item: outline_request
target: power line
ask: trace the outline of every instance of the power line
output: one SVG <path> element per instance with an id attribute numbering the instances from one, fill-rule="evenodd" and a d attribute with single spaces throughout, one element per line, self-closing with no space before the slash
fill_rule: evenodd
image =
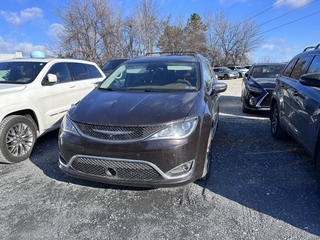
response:
<path id="1" fill-rule="evenodd" d="M 308 15 L 292 21 L 281 25 L 276 27 L 263 32 L 258 34 L 259 35 L 266 33 L 271 31 L 282 27 L 290 24 L 301 20 L 314 15 L 320 13 L 320 11 L 318 11 L 314 13 Z"/>
<path id="2" fill-rule="evenodd" d="M 308 3 L 304 5 L 293 10 L 279 16 L 263 23 L 258 26 L 258 27 L 262 26 L 266 24 L 282 17 L 291 13 L 307 6 L 315 2 L 316 2 L 320 0 L 315 0 L 313 1 Z"/>
<path id="3" fill-rule="evenodd" d="M 288 0 L 284 0 L 280 2 L 276 4 L 275 4 L 272 6 L 266 9 L 261 12 L 260 12 L 253 16 L 246 20 L 249 20 L 258 16 L 265 12 L 266 12 L 271 9 L 285 2 L 286 1 Z"/>

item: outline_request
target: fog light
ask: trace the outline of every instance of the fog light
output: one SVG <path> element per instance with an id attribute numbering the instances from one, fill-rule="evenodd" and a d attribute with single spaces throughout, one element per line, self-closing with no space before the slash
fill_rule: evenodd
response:
<path id="1" fill-rule="evenodd" d="M 249 103 L 250 105 L 254 106 L 255 105 L 254 101 L 254 97 L 252 96 L 250 96 Z"/>
<path id="2" fill-rule="evenodd" d="M 182 165 L 183 172 L 184 171 L 189 171 L 192 165 L 193 164 L 189 162 Z"/>
<path id="3" fill-rule="evenodd" d="M 184 177 L 191 173 L 193 169 L 194 165 L 194 160 L 191 160 L 176 167 L 167 172 L 166 175 L 170 178 L 175 178 Z"/>

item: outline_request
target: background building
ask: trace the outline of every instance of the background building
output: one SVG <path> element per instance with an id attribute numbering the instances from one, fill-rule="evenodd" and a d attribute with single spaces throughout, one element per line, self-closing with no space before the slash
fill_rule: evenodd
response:
<path id="1" fill-rule="evenodd" d="M 24 57 L 22 56 L 22 52 L 16 52 L 13 54 L 0 54 L 0 60 L 13 59 L 20 58 Z"/>

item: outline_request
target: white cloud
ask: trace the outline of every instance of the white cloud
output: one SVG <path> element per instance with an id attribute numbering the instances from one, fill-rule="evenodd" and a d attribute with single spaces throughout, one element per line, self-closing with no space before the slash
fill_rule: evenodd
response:
<path id="1" fill-rule="evenodd" d="M 31 52 L 37 50 L 45 52 L 47 52 L 47 48 L 45 46 L 41 45 L 33 45 L 32 43 L 24 42 L 22 43 L 18 43 L 20 44 L 15 45 L 14 50 L 16 52 L 22 52 L 24 56 L 29 56 Z"/>
<path id="2" fill-rule="evenodd" d="M 28 8 L 20 12 L 21 19 L 25 21 L 27 21 L 35 19 L 42 18 L 43 16 L 43 10 L 39 8 L 35 7 L 31 7 L 33 8 Z"/>
<path id="3" fill-rule="evenodd" d="M 64 31 L 64 26 L 62 24 L 54 23 L 55 24 L 51 24 L 47 33 L 49 36 L 54 37 L 61 35 Z"/>
<path id="4" fill-rule="evenodd" d="M 12 43 L 5 41 L 0 35 L 0 52 L 3 53 L 9 53 L 8 50 L 9 49 L 12 47 Z"/>
<path id="5" fill-rule="evenodd" d="M 43 10 L 37 7 L 31 7 L 33 8 L 28 8 L 24 10 L 19 12 L 20 13 L 15 12 L 11 12 L 1 11 L 0 14 L 1 15 L 4 17 L 7 22 L 15 26 L 17 26 L 24 23 L 28 21 L 31 21 L 35 19 L 41 19 L 43 16 Z"/>
<path id="6" fill-rule="evenodd" d="M 266 59 L 271 59 L 274 61 L 289 61 L 294 56 L 299 53 L 303 50 L 303 47 L 298 45 L 291 45 L 289 39 L 287 38 L 268 38 L 264 44 L 262 44 L 255 54 L 255 58 L 257 62 L 263 61 Z"/>
<path id="7" fill-rule="evenodd" d="M 275 49 L 275 45 L 271 44 L 263 44 L 261 47 L 263 50 L 272 51 Z"/>
<path id="8" fill-rule="evenodd" d="M 34 45 L 31 43 L 26 42 L 18 43 L 17 42 L 15 39 L 5 40 L 0 36 L 0 52 L 6 54 L 11 54 L 15 52 L 22 52 L 23 56 L 28 57 L 32 51 L 37 50 L 48 52 L 47 48 L 45 46 L 41 45 Z"/>
<path id="9" fill-rule="evenodd" d="M 289 6 L 291 8 L 295 9 L 303 6 L 311 2 L 311 0 L 285 0 L 287 1 L 280 0 L 276 0 L 276 3 L 275 1 L 274 6 L 280 7 L 285 6 Z"/>

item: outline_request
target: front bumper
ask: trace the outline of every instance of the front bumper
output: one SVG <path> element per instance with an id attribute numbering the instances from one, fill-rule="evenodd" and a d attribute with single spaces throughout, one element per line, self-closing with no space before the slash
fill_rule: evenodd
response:
<path id="1" fill-rule="evenodd" d="M 157 166 L 146 161 L 127 159 L 120 159 L 104 158 L 93 156 L 74 156 L 72 160 L 67 164 L 60 154 L 59 159 L 59 166 L 62 171 L 67 174 L 74 177 L 105 183 L 117 185 L 154 188 L 161 187 L 171 187 L 183 185 L 196 180 L 193 174 L 195 167 L 194 160 L 190 161 L 189 169 L 185 173 L 177 177 L 171 177 L 160 170 Z"/>
<path id="2" fill-rule="evenodd" d="M 205 161 L 208 136 L 204 135 L 209 132 L 211 128 L 205 128 L 200 131 L 198 127 L 188 138 L 176 140 L 170 139 L 131 142 L 129 143 L 108 143 L 65 132 L 60 131 L 59 136 L 59 166 L 62 171 L 69 175 L 80 178 L 109 184 L 151 188 L 180 186 L 198 180 L 202 175 Z M 205 134 L 199 137 L 199 133 Z"/>
<path id="3" fill-rule="evenodd" d="M 247 92 L 244 98 L 244 103 L 245 107 L 251 110 L 268 111 L 270 111 L 271 99 L 272 94 L 273 90 L 267 89 L 263 89 L 266 91 L 262 94 L 258 94 L 248 91 Z"/>

